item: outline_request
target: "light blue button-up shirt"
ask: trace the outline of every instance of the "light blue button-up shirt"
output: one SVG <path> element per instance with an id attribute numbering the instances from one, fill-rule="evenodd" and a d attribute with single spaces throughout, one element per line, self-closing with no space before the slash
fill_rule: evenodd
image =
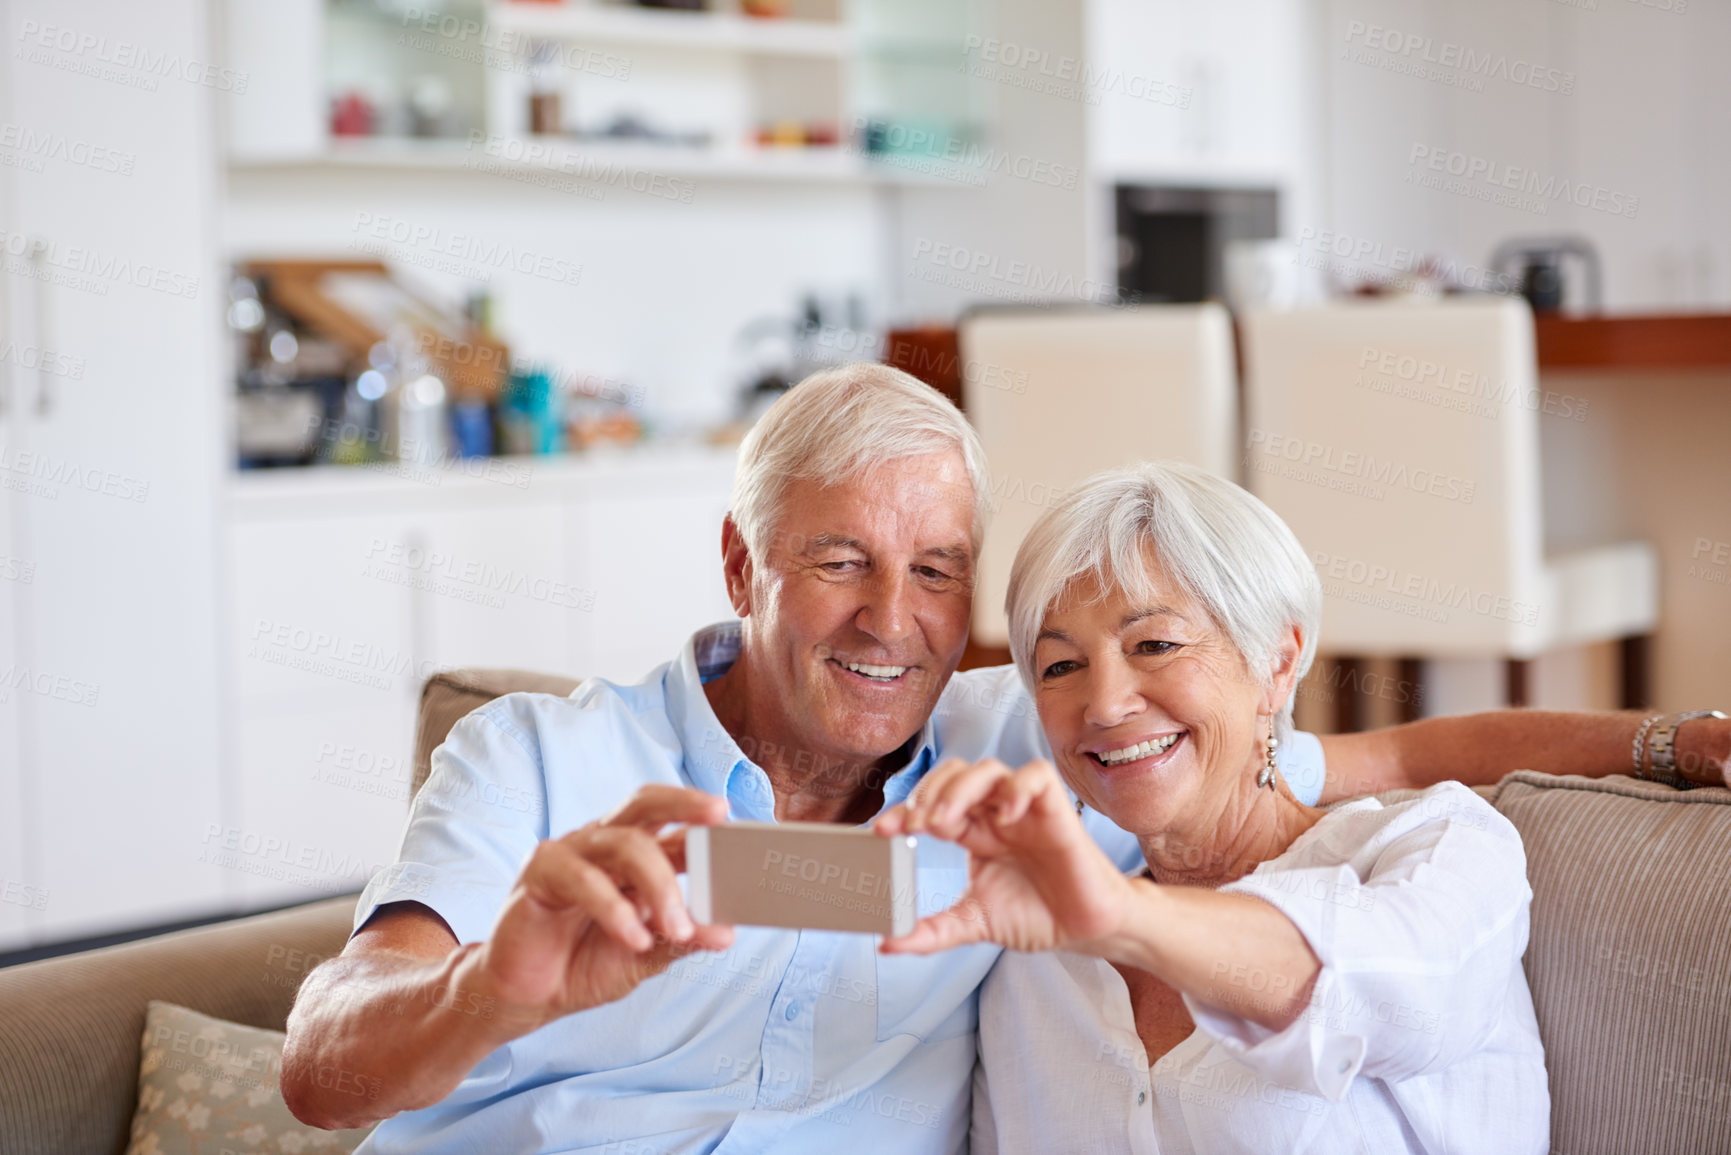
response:
<path id="1" fill-rule="evenodd" d="M 956 1152 L 966 1149 L 979 987 L 999 949 L 981 944 L 930 957 L 879 956 L 873 935 L 740 927 L 729 951 L 688 956 L 617 1002 L 565 1017 L 489 1054 L 439 1105 L 384 1120 L 361 1149 L 365 1152 L 611 1152 L 623 1155 L 681 1152 L 836 1151 Z M 484 941 L 533 847 L 602 817 L 650 782 L 692 787 L 726 797 L 733 820 L 775 821 L 770 781 L 719 723 L 701 687 L 738 657 L 738 624 L 700 630 L 676 659 L 629 687 L 592 678 L 567 698 L 521 692 L 496 700 L 462 719 L 433 756 L 431 775 L 413 805 L 396 864 L 373 878 L 356 908 L 357 930 L 384 903 L 414 899 L 436 910 L 461 942 Z M 1031 701 L 1011 666 L 956 674 L 913 744 L 911 760 L 884 785 L 885 807 L 903 800 L 940 759 L 997 757 L 1013 766 L 1048 754 Z M 967 887 L 966 854 L 948 842 L 920 839 L 916 885 L 921 916 L 951 905 Z M 1126 870 L 1141 862 L 1134 839 L 1089 810 L 1090 832 Z M 460 1004 L 450 1012 L 486 1014 L 488 1008 Z"/>

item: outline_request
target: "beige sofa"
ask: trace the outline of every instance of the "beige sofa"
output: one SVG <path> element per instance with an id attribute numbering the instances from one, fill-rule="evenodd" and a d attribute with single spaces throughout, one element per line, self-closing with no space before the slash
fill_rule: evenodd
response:
<path id="1" fill-rule="evenodd" d="M 1731 790 L 1682 791 L 1621 777 L 1598 781 L 1517 772 L 1487 793 L 1525 838 L 1533 890 L 1532 937 L 1526 960 L 1551 1074 L 1554 1155 L 1731 1152 Z M 245 1024 L 281 1029 L 299 981 L 315 962 L 340 950 L 348 934 L 353 895 L 156 939 L 0 970 L 0 1153 L 115 1155 L 126 1147 L 147 1000 L 162 999 Z M 432 751 L 459 717 L 501 693 L 524 689 L 566 694 L 575 686 L 571 679 L 509 671 L 465 671 L 434 676 L 423 689 L 414 784 L 424 781 Z"/>

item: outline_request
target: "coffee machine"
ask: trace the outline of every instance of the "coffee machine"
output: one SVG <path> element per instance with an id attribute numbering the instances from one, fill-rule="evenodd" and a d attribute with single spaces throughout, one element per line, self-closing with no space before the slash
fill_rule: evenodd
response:
<path id="1" fill-rule="evenodd" d="M 1501 243 L 1490 258 L 1489 267 L 1504 279 L 1505 284 L 1518 287 L 1519 294 L 1527 299 L 1535 313 L 1557 313 L 1578 303 L 1568 300 L 1564 261 L 1571 258 L 1580 261 L 1585 299 L 1579 311 L 1598 313 L 1602 307 L 1602 270 L 1596 249 L 1584 237 L 1565 236 L 1550 238 L 1516 238 Z"/>

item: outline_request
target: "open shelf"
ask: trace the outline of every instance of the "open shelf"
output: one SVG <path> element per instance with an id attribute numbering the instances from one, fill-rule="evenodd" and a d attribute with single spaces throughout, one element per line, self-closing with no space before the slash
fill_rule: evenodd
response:
<path id="1" fill-rule="evenodd" d="M 766 19 L 723 13 L 575 4 L 498 3 L 490 8 L 490 21 L 502 30 L 547 39 L 757 55 L 842 58 L 851 51 L 852 37 L 841 23 L 786 18 Z"/>
<path id="2" fill-rule="evenodd" d="M 236 172 L 286 169 L 468 171 L 530 184 L 619 178 L 617 170 L 702 180 L 865 183 L 888 186 L 977 187 L 986 178 L 939 155 L 872 154 L 889 130 L 932 131 L 936 140 L 979 138 L 979 117 L 966 94 L 967 80 L 954 66 L 964 43 L 956 21 L 909 17 L 955 0 L 792 0 L 788 17 L 755 19 L 725 0 L 721 12 L 655 9 L 620 3 L 463 0 L 465 16 L 434 16 L 405 0 L 304 0 L 300 4 L 243 6 L 235 35 L 257 88 L 272 97 L 238 104 L 229 128 L 229 163 Z M 335 135 L 331 126 L 340 100 L 351 132 L 368 126 L 372 135 Z M 778 148 L 757 143 L 768 140 L 841 142 Z"/>
<path id="3" fill-rule="evenodd" d="M 955 182 L 871 159 L 844 148 L 688 148 L 607 141 L 568 142 L 561 138 L 524 138 L 524 143 L 549 147 L 534 160 L 490 156 L 462 141 L 372 137 L 334 140 L 324 152 L 298 157 L 235 159 L 230 166 L 239 170 L 324 167 L 471 171 L 481 174 L 543 174 L 580 182 L 588 175 L 623 169 L 695 179 L 840 182 L 866 182 L 952 186 Z"/>

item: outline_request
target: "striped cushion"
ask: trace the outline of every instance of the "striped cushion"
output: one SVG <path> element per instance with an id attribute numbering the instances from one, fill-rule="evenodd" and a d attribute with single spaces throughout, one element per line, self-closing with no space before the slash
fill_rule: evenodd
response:
<path id="1" fill-rule="evenodd" d="M 1505 778 L 1494 804 L 1521 831 L 1534 895 L 1531 939 L 1525 963 L 1551 1075 L 1553 1151 L 1576 1155 L 1731 1151 L 1731 789 L 1684 791 L 1621 776 L 1598 780 L 1521 771 Z"/>

